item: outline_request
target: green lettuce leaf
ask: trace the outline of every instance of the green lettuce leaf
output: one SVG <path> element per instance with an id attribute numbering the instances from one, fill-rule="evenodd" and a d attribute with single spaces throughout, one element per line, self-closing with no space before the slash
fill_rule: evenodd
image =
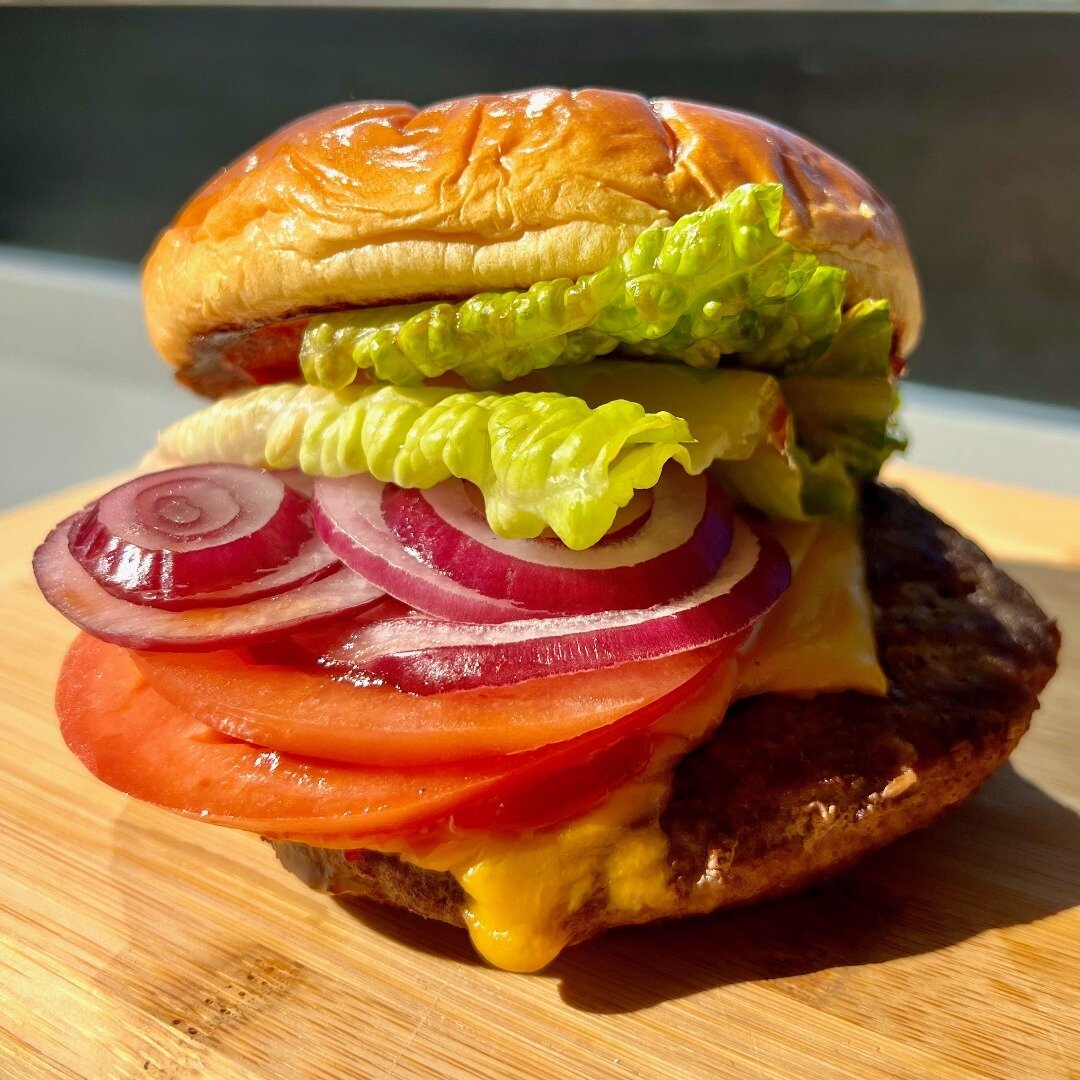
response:
<path id="1" fill-rule="evenodd" d="M 453 475 L 471 481 L 482 489 L 492 529 L 506 537 L 533 537 L 548 525 L 572 548 L 595 544 L 636 489 L 654 486 L 666 461 L 674 460 L 693 475 L 710 468 L 744 501 L 774 518 L 796 520 L 850 515 L 857 500 L 856 479 L 874 474 L 885 456 L 902 442 L 889 423 L 893 390 L 888 378 L 801 376 L 780 380 L 766 373 L 724 369 L 712 371 L 637 361 L 611 361 L 582 368 L 561 368 L 533 374 L 494 394 L 429 387 L 353 386 L 337 392 L 282 383 L 223 400 L 174 425 L 161 436 L 161 449 L 184 460 L 219 460 L 333 476 L 364 472 L 409 487 L 429 487 Z"/>
<path id="2" fill-rule="evenodd" d="M 799 521 L 821 518 L 845 519 L 853 513 L 857 503 L 857 487 L 839 455 L 831 452 L 815 460 L 799 446 L 792 432 L 784 445 L 771 441 L 763 443 L 749 459 L 717 462 L 712 470 L 737 497 L 773 519 Z"/>
<path id="3" fill-rule="evenodd" d="M 688 448 L 690 474 L 700 473 L 718 459 L 748 459 L 771 432 L 783 427 L 787 415 L 777 379 L 765 373 L 728 369 L 708 371 L 678 365 L 614 360 L 582 367 L 553 369 L 513 383 L 508 389 L 550 390 L 578 397 L 594 408 L 617 397 L 635 401 L 651 412 L 663 412 L 678 416 L 687 421 L 694 441 Z"/>
<path id="4" fill-rule="evenodd" d="M 299 468 L 309 475 L 338 476 L 368 472 L 380 480 L 425 489 L 453 476 L 473 482 L 483 493 L 488 521 L 495 533 L 508 538 L 533 538 L 549 526 L 569 548 L 583 549 L 597 542 L 610 527 L 618 509 L 630 501 L 635 490 L 653 488 L 668 460 L 688 468 L 690 433 L 685 421 L 666 413 L 649 413 L 638 403 L 614 399 L 591 409 L 583 400 L 556 393 L 485 394 L 432 387 L 355 386 L 338 391 L 280 383 L 221 400 L 169 427 L 158 441 L 164 453 L 189 461 L 219 460 L 280 469 Z"/>
<path id="5" fill-rule="evenodd" d="M 783 381 L 783 393 L 794 418 L 800 444 L 817 457 L 836 453 L 853 476 L 867 478 L 875 477 L 893 451 L 905 449 L 907 439 L 893 418 L 897 403 L 897 392 L 889 380 L 881 378 L 842 378 L 794 377 Z"/>
<path id="6" fill-rule="evenodd" d="M 875 476 L 892 452 L 904 449 L 908 440 L 894 419 L 899 399 L 891 372 L 893 330 L 887 301 L 862 301 L 845 314 L 840 327 L 826 351 L 804 367 L 803 371 L 782 381 L 782 394 L 793 415 L 800 445 L 816 458 L 837 455 L 851 475 L 862 479 Z"/>
<path id="7" fill-rule="evenodd" d="M 336 390 L 352 383 L 362 370 L 395 385 L 412 385 L 453 371 L 475 387 L 491 387 L 540 369 L 585 363 L 618 348 L 711 369 L 727 356 L 748 367 L 775 370 L 823 352 L 840 325 L 845 275 L 778 237 L 783 188 L 778 184 L 746 184 L 707 209 L 647 228 L 626 252 L 599 271 L 581 278 L 539 282 L 524 292 L 483 293 L 458 304 L 442 303 L 378 308 L 314 316 L 305 332 L 300 363 L 307 382 Z"/>
<path id="8" fill-rule="evenodd" d="M 584 368 L 554 369 L 525 379 L 514 385 L 540 386 L 576 395 L 592 405 L 620 395 L 641 403 L 647 410 L 670 412 L 685 419 L 695 441 L 689 446 L 690 472 L 695 474 L 710 467 L 742 500 L 774 518 L 790 520 L 849 516 L 858 498 L 845 456 L 829 445 L 820 448 L 801 444 L 802 429 L 793 421 L 794 408 L 786 398 L 786 388 L 796 380 L 779 380 L 765 373 L 726 369 L 706 371 L 679 366 L 638 362 L 609 361 Z M 807 412 L 816 417 L 820 402 L 811 399 Z M 846 379 L 829 380 L 846 386 Z M 885 380 L 870 380 L 877 386 Z"/>
<path id="9" fill-rule="evenodd" d="M 807 374 L 824 377 L 889 377 L 894 333 L 888 300 L 863 300 L 844 313 L 836 332 L 825 351 L 810 360 L 798 370 L 792 370 L 790 374 Z"/>

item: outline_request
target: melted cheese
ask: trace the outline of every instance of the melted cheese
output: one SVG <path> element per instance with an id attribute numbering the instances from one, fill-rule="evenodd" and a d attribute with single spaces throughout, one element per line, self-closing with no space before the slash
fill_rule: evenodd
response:
<path id="1" fill-rule="evenodd" d="M 852 690 L 882 696 L 888 685 L 877 656 L 872 604 L 865 585 L 865 570 L 860 540 L 853 526 L 839 523 L 806 524 L 778 523 L 770 528 L 788 553 L 794 573 L 790 587 L 771 611 L 762 619 L 742 654 L 737 696 L 774 692 L 807 696 L 831 691 Z"/>
<path id="2" fill-rule="evenodd" d="M 538 971 L 556 957 L 572 936 L 572 919 L 597 894 L 625 921 L 642 921 L 669 908 L 673 898 L 669 881 L 667 840 L 659 824 L 674 767 L 688 751 L 712 734 L 732 695 L 745 696 L 770 690 L 806 694 L 845 689 L 884 694 L 887 683 L 876 658 L 871 603 L 865 588 L 861 547 L 850 525 L 775 525 L 775 534 L 788 552 L 793 566 L 792 586 L 760 625 L 736 664 L 724 666 L 702 691 L 664 721 L 663 734 L 646 774 L 614 792 L 599 808 L 560 828 L 513 839 L 469 835 L 424 852 L 404 851 L 401 856 L 426 869 L 452 872 L 467 896 L 465 919 L 476 950 L 494 966 L 520 972 Z"/>
<path id="3" fill-rule="evenodd" d="M 651 909 L 661 911 L 671 898 L 667 864 L 667 841 L 657 822 L 669 786 L 665 777 L 620 790 L 599 809 L 561 829 L 485 853 L 478 861 L 457 864 L 453 869 L 468 897 L 465 916 L 474 946 L 491 964 L 509 970 L 528 973 L 548 965 L 569 941 L 569 921 L 599 889 L 610 909 L 635 914 Z"/>
<path id="4" fill-rule="evenodd" d="M 397 851 L 407 860 L 427 869 L 452 872 L 467 896 L 465 919 L 476 950 L 494 966 L 520 972 L 536 971 L 553 960 L 570 939 L 570 919 L 599 891 L 610 909 L 634 915 L 661 910 L 671 900 L 667 861 L 667 842 L 658 821 L 669 792 L 671 774 L 677 762 L 715 730 L 734 693 L 738 664 L 734 661 L 720 665 L 698 691 L 653 728 L 656 738 L 653 758 L 642 776 L 612 793 L 599 808 L 561 827 L 527 836 L 503 838 L 469 833 L 425 851 Z"/>

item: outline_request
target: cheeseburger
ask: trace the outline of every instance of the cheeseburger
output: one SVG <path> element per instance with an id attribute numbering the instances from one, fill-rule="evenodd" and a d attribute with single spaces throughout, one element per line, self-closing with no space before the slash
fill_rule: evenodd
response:
<path id="1" fill-rule="evenodd" d="M 212 401 L 164 431 L 137 476 L 56 526 L 34 557 L 45 598 L 81 629 L 61 672 L 56 704 L 65 741 L 94 775 L 118 790 L 179 814 L 261 835 L 303 882 L 338 897 L 383 902 L 467 928 L 480 954 L 502 969 L 537 971 L 567 946 L 614 926 L 692 915 L 789 893 L 835 873 L 970 796 L 1017 744 L 1055 667 L 1058 631 L 1028 595 L 968 540 L 875 476 L 904 438 L 895 423 L 896 383 L 921 332 L 919 282 L 894 211 L 858 173 L 801 137 L 756 117 L 704 105 L 607 91 L 539 90 L 456 100 L 426 108 L 370 101 L 329 108 L 284 128 L 209 181 L 162 234 L 146 261 L 142 283 L 151 338 L 180 381 Z"/>

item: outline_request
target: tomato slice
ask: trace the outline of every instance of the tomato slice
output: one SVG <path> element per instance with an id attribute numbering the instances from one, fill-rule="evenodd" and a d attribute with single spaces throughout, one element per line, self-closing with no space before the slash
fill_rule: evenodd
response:
<path id="1" fill-rule="evenodd" d="M 362 842 L 364 838 L 456 827 L 521 829 L 552 824 L 601 801 L 610 790 L 643 769 L 653 753 L 651 726 L 678 710 L 693 710 L 702 728 L 726 706 L 734 680 L 734 663 L 716 660 L 672 692 L 608 726 L 556 745 L 489 762 L 417 768 L 349 766 L 253 746 L 219 733 L 177 709 L 152 689 L 125 650 L 82 634 L 69 650 L 60 677 L 56 699 L 62 734 L 69 747 L 96 777 L 118 790 L 164 808 L 213 823 L 284 838 L 322 838 Z"/>
<path id="2" fill-rule="evenodd" d="M 713 647 L 662 659 L 636 662 L 611 669 L 538 679 L 510 686 L 417 696 L 386 686 L 359 686 L 335 680 L 324 670 L 267 662 L 242 649 L 200 653 L 134 653 L 135 661 L 155 690 L 169 702 L 223 734 L 277 750 L 364 765 L 408 765 L 446 763 L 521 752 L 564 741 L 604 727 L 677 689 L 729 648 Z"/>

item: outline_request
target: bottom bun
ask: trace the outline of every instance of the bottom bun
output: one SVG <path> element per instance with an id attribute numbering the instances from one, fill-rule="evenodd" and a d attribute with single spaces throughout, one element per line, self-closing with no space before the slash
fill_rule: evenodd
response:
<path id="1" fill-rule="evenodd" d="M 713 739 L 679 764 L 662 826 L 668 838 L 673 898 L 665 906 L 632 913 L 610 909 L 599 891 L 573 916 L 569 931 L 577 943 L 610 927 L 703 913 L 791 893 L 830 876 L 903 835 L 924 826 L 970 796 L 1002 764 L 1027 729 L 1040 692 L 1056 668 L 1058 629 L 1024 590 L 971 543 L 905 494 L 876 484 L 865 491 L 862 531 L 880 660 L 891 685 L 885 699 L 852 692 L 824 694 L 807 700 L 769 693 L 741 701 L 729 711 Z M 282 863 L 311 887 L 349 900 L 374 900 L 464 927 L 465 895 L 451 874 L 423 870 L 392 855 L 318 848 L 279 840 L 273 844 Z"/>

